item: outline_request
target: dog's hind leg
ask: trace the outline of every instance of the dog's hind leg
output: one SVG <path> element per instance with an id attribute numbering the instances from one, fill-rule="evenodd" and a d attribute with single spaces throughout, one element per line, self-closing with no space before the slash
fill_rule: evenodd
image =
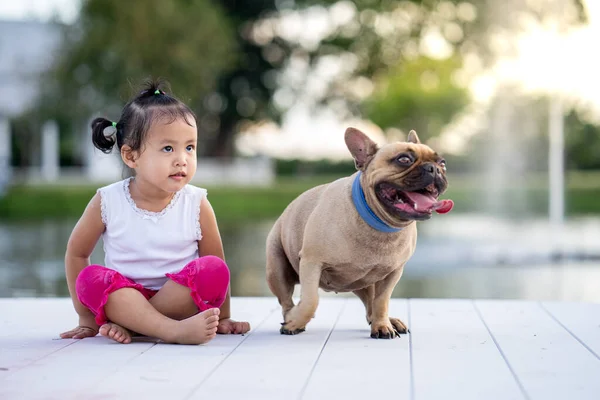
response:
<path id="1" fill-rule="evenodd" d="M 372 311 L 374 295 L 374 285 L 369 286 L 358 290 L 353 291 L 354 294 L 358 296 L 363 303 L 365 307 L 366 313 L 366 318 L 369 325 L 372 321 Z"/>
<path id="2" fill-rule="evenodd" d="M 269 235 L 267 240 L 266 249 L 266 276 L 268 285 L 272 293 L 277 297 L 282 309 L 282 314 L 284 317 L 287 312 L 294 307 L 293 294 L 295 285 L 299 283 L 299 277 L 289 262 L 281 245 L 279 233 L 279 224 L 276 224 Z"/>

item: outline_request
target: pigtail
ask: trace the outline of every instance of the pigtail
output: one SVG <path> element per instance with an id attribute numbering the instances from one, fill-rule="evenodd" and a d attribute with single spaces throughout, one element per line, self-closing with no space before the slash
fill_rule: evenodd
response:
<path id="1" fill-rule="evenodd" d="M 142 85 L 138 98 L 154 98 L 158 100 L 161 96 L 169 96 L 170 88 L 168 82 L 161 78 L 155 79 L 147 79 Z"/>
<path id="2" fill-rule="evenodd" d="M 92 139 L 94 146 L 106 154 L 110 153 L 112 149 L 116 142 L 115 135 L 113 134 L 107 136 L 103 133 L 106 128 L 114 126 L 113 122 L 105 118 L 100 117 L 93 120 L 91 124 L 92 130 Z"/>

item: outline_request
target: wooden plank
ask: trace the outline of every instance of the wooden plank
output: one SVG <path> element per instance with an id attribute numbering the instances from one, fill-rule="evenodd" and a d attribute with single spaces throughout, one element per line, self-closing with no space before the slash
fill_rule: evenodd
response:
<path id="1" fill-rule="evenodd" d="M 600 391 L 600 334 L 600 305 L 585 303 L 539 303 L 522 301 L 410 300 L 410 314 L 405 301 L 393 299 L 390 312 L 409 323 L 412 334 L 395 340 L 370 340 L 362 306 L 356 298 L 325 297 L 305 333 L 292 337 L 279 335 L 280 310 L 274 298 L 232 298 L 232 304 L 234 318 L 251 320 L 254 330 L 247 336 L 220 336 L 205 346 L 156 345 L 147 342 L 120 345 L 101 337 L 80 341 L 56 340 L 60 332 L 73 327 L 76 317 L 69 299 L 0 299 L 0 398 L 37 399 L 124 398 L 203 398 L 207 396 L 273 398 L 287 397 L 352 399 L 386 395 L 401 398 L 425 399 L 432 398 L 522 398 L 519 383 L 528 399 L 595 399 Z M 268 316 L 260 326 L 260 316 Z M 493 386 L 501 386 L 494 394 Z"/>
<path id="2" fill-rule="evenodd" d="M 600 304 L 596 303 L 556 302 L 543 302 L 542 306 L 553 318 L 573 335 L 578 341 L 598 358 L 600 359 Z"/>
<path id="3" fill-rule="evenodd" d="M 247 335 L 218 335 L 213 341 L 201 346 L 182 346 L 161 344 L 153 347 L 124 365 L 115 367 L 109 376 L 80 393 L 80 398 L 84 398 L 87 393 L 96 393 L 100 398 L 157 399 L 183 399 L 244 341 L 249 339 L 269 316 L 278 311 L 279 306 L 274 298 L 249 298 L 245 299 L 233 298 L 232 303 L 233 318 L 239 320 L 245 320 L 250 322 L 252 329 Z"/>
<path id="4" fill-rule="evenodd" d="M 305 332 L 294 336 L 280 335 L 279 330 L 282 317 L 280 312 L 273 313 L 265 323 L 238 348 L 205 380 L 197 386 L 190 399 L 223 398 L 246 398 L 250 395 L 254 398 L 264 400 L 273 399 L 280 400 L 282 396 L 288 398 L 295 398 L 300 394 L 321 351 L 327 340 L 344 303 L 345 299 L 322 298 L 314 318 L 308 325 Z"/>
<path id="5" fill-rule="evenodd" d="M 405 335 L 392 340 L 370 338 L 370 328 L 366 321 L 364 305 L 358 298 L 348 300 L 308 382 L 302 398 L 307 399 L 333 399 L 410 398 L 410 370 L 409 337 Z M 390 314 L 408 323 L 407 301 L 395 298 L 390 305 Z"/>
<path id="6" fill-rule="evenodd" d="M 75 312 L 69 299 L 0 299 L 0 314 L 2 318 L 0 322 L 0 382 L 18 370 L 65 347 L 74 344 L 73 340 L 59 340 L 59 333 L 75 326 L 77 321 Z"/>
<path id="7" fill-rule="evenodd" d="M 600 361 L 544 311 L 538 303 L 521 301 L 506 301 L 478 300 L 475 304 L 496 342 L 530 399 L 554 399 L 571 398 L 580 400 L 589 399 L 597 399 L 600 392 Z"/>
<path id="8" fill-rule="evenodd" d="M 118 344 L 102 337 L 95 337 L 78 341 L 72 345 L 64 348 L 22 368 L 4 379 L 0 388 L 0 398 L 15 399 L 59 399 L 76 398 L 75 393 L 79 393 L 111 372 L 117 367 L 128 362 L 153 346 L 155 343 L 133 343 L 126 345 Z"/>
<path id="9" fill-rule="evenodd" d="M 156 387 L 156 382 L 161 382 L 160 372 L 150 367 L 170 359 L 166 364 L 173 364 L 193 356 L 204 363 L 205 354 L 218 354 L 221 358 L 225 356 L 224 348 L 231 349 L 235 348 L 235 341 L 245 338 L 240 335 L 224 337 L 220 336 L 215 341 L 203 346 L 180 346 L 161 344 L 156 354 L 149 356 L 150 365 L 137 360 L 149 350 L 155 347 L 155 343 L 150 339 L 126 345 L 122 345 L 100 336 L 78 340 L 55 340 L 58 326 L 67 322 L 63 321 L 57 321 L 34 332 L 28 332 L 22 342 L 17 338 L 8 342 L 6 337 L 0 340 L 0 348 L 16 348 L 9 353 L 21 358 L 24 365 L 15 370 L 5 371 L 0 388 L 0 398 L 39 399 L 37 398 L 51 399 L 84 398 L 90 393 L 100 393 L 103 387 L 98 383 L 106 379 L 110 385 L 110 378 L 122 368 L 130 373 L 138 368 L 139 387 L 143 390 L 150 386 Z M 246 304 L 246 309 L 256 311 L 257 315 L 263 312 L 263 317 L 276 307 L 272 299 L 246 299 L 232 298 L 232 309 L 236 318 L 244 317 L 243 312 L 236 313 L 242 304 Z M 114 387 L 109 387 L 109 395 L 114 396 L 122 391 L 126 392 L 131 391 L 131 377 L 127 376 L 125 381 Z M 63 308 L 72 307 L 69 303 L 63 301 Z M 192 365 L 191 372 L 198 368 L 193 364 L 188 364 L 188 368 Z M 27 355 L 27 360 L 23 360 L 23 354 Z M 65 316 L 74 317 L 65 312 Z M 36 384 L 30 385 L 33 380 Z M 166 382 L 162 381 L 163 388 Z M 55 351 L 58 346 L 60 351 Z"/>
<path id="10" fill-rule="evenodd" d="M 521 399 L 525 397 L 511 373 L 475 309 L 471 300 L 420 300 L 410 299 L 410 325 L 412 344 L 412 360 L 414 387 L 414 399 L 437 399 L 450 397 L 463 400 L 496 399 Z"/>
<path id="11" fill-rule="evenodd" d="M 39 299 L 25 298 L 21 299 L 17 298 L 11 298 L 7 299 L 0 299 L 0 339 L 4 337 L 17 335 L 23 332 L 31 332 L 43 327 L 47 327 L 51 325 L 57 328 L 56 337 L 61 332 L 69 329 L 75 326 L 77 322 L 76 314 L 69 299 L 59 298 L 49 298 Z"/>

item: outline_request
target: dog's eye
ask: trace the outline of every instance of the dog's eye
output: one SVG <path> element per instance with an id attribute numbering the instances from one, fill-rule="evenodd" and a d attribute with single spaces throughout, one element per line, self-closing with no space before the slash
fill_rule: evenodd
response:
<path id="1" fill-rule="evenodd" d="M 439 164 L 443 171 L 446 171 L 446 162 L 445 160 L 441 160 L 440 162 L 439 160 Z"/>
<path id="2" fill-rule="evenodd" d="M 408 164 L 412 163 L 412 161 L 410 157 L 406 156 L 402 156 L 397 159 L 400 164 Z"/>

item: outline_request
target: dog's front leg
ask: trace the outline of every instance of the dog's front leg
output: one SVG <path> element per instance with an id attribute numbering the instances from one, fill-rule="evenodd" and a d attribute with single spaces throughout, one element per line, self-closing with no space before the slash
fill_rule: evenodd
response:
<path id="1" fill-rule="evenodd" d="M 405 324 L 400 320 L 396 318 L 389 318 L 388 312 L 391 295 L 394 288 L 400 279 L 404 268 L 398 268 L 381 281 L 375 283 L 375 294 L 373 304 L 371 331 L 371 338 L 383 338 L 390 339 L 401 333 L 406 333 L 408 330 Z"/>
<path id="2" fill-rule="evenodd" d="M 306 325 L 314 315 L 317 308 L 319 299 L 318 294 L 319 282 L 321 277 L 322 267 L 322 263 L 301 259 L 299 269 L 299 277 L 301 288 L 301 295 L 300 302 L 289 311 L 284 317 L 285 321 L 279 331 L 283 334 L 293 335 L 304 331 Z"/>

